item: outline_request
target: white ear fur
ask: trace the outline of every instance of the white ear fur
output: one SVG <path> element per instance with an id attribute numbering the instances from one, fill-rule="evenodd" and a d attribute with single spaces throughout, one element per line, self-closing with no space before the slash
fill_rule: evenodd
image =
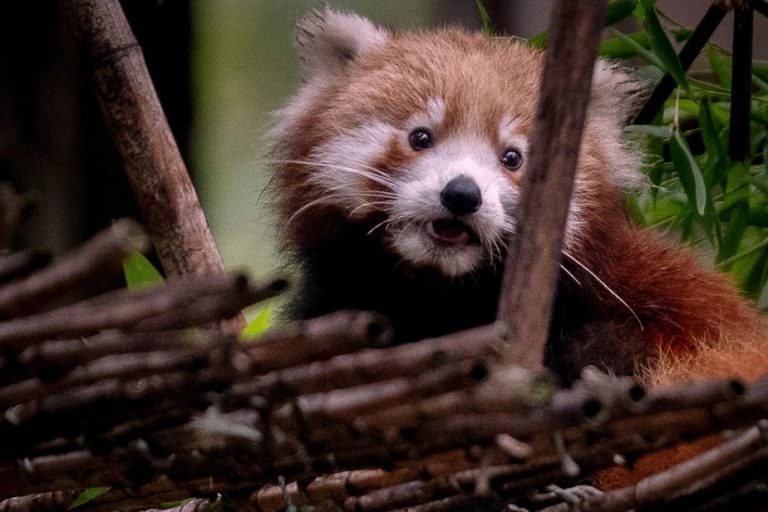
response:
<path id="1" fill-rule="evenodd" d="M 311 15 L 300 20 L 297 25 L 296 38 L 299 53 L 301 77 L 305 82 L 318 77 L 336 76 L 343 71 L 348 63 L 364 53 L 383 46 L 389 37 L 388 31 L 377 26 L 370 21 L 357 15 L 338 12 L 326 7 L 324 11 L 314 11 Z"/>
<path id="2" fill-rule="evenodd" d="M 595 65 L 589 111 L 591 126 L 599 140 L 610 171 L 607 178 L 621 188 L 632 188 L 644 185 L 645 179 L 639 172 L 641 155 L 636 149 L 627 143 L 622 134 L 622 130 L 641 105 L 646 88 L 644 83 L 631 76 L 627 70 L 620 65 L 599 59 Z"/>
<path id="3" fill-rule="evenodd" d="M 620 65 L 603 60 L 598 60 L 595 65 L 592 85 L 591 102 L 591 113 L 599 117 L 605 122 L 612 122 L 619 126 L 625 125 L 640 105 L 642 99 L 644 87 L 643 83 L 634 78 Z"/>

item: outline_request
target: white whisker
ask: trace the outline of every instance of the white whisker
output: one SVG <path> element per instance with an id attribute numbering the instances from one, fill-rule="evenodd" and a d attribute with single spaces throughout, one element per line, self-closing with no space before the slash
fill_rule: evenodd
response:
<path id="1" fill-rule="evenodd" d="M 288 220 L 287 223 L 289 226 L 293 220 L 303 212 L 313 206 L 321 203 L 328 200 L 333 196 L 324 196 L 315 200 L 311 201 L 300 208 L 295 212 L 291 216 Z"/>
<path id="2" fill-rule="evenodd" d="M 599 284 L 619 301 L 634 317 L 643 331 L 644 327 L 639 317 L 624 299 L 620 296 L 592 271 L 584 264 L 578 260 L 567 251 L 562 249 L 561 253 L 580 267 L 596 280 Z"/>
<path id="3" fill-rule="evenodd" d="M 389 201 L 373 201 L 371 202 L 366 202 L 358 206 L 349 212 L 349 217 L 353 216 L 356 212 L 362 209 L 367 207 L 381 205 L 385 205 L 389 204 Z"/>
<path id="4" fill-rule="evenodd" d="M 376 225 L 366 233 L 366 236 L 370 236 L 375 230 L 384 225 L 391 224 L 392 224 L 392 220 L 390 219 L 386 219 Z"/>
<path id="5" fill-rule="evenodd" d="M 381 171 L 369 166 L 363 166 L 366 170 L 311 160 L 285 159 L 283 160 L 271 160 L 270 163 L 275 164 L 289 164 L 311 166 L 315 166 L 333 169 L 352 174 L 357 174 L 387 187 L 391 189 L 394 186 L 401 184 L 399 181 L 386 174 Z"/>
<path id="6" fill-rule="evenodd" d="M 574 274 L 569 271 L 564 265 L 560 264 L 559 267 L 560 265 L 561 270 L 571 278 L 577 285 L 581 286 L 581 284 L 579 280 L 574 276 Z"/>

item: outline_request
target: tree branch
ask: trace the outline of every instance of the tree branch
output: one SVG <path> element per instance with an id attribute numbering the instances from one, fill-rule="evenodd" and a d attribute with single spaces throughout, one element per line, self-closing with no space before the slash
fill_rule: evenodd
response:
<path id="1" fill-rule="evenodd" d="M 557 0 L 552 15 L 540 93 L 532 138 L 528 172 L 523 176 L 522 195 L 516 216 L 518 228 L 510 240 L 499 303 L 498 318 L 511 326 L 512 341 L 506 360 L 528 368 L 542 368 L 544 351 L 558 276 L 562 244 L 586 111 L 590 96 L 591 80 L 605 12 L 606 0 L 591 0 L 585 1 Z"/>

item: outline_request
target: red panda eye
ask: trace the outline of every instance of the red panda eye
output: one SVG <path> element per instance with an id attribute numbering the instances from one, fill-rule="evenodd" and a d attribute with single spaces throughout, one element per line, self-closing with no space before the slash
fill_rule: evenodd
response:
<path id="1" fill-rule="evenodd" d="M 512 170 L 516 170 L 521 167 L 523 162 L 523 158 L 519 150 L 512 148 L 505 150 L 501 157 L 500 161 L 507 169 Z"/>
<path id="2" fill-rule="evenodd" d="M 417 128 L 409 134 L 408 140 L 411 147 L 416 151 L 421 151 L 430 148 L 432 145 L 432 135 L 427 129 L 423 128 Z"/>

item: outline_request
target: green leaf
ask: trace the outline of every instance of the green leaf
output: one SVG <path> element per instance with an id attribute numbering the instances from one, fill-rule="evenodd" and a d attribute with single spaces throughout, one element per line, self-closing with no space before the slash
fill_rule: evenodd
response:
<path id="1" fill-rule="evenodd" d="M 637 55 L 636 46 L 632 46 L 626 42 L 621 38 L 617 36 L 606 40 L 601 43 L 598 52 L 601 57 L 612 59 L 625 59 L 633 57 Z M 633 33 L 626 35 L 638 44 L 646 49 L 650 47 L 647 34 L 643 31 Z"/>
<path id="2" fill-rule="evenodd" d="M 270 302 L 260 309 L 254 317 L 249 321 L 240 334 L 240 338 L 244 340 L 253 340 L 259 337 L 272 326 L 272 319 L 274 312 L 274 302 Z"/>
<path id="3" fill-rule="evenodd" d="M 683 138 L 679 131 L 675 131 L 672 140 L 670 147 L 673 158 L 682 182 L 690 200 L 695 203 L 697 212 L 700 216 L 704 215 L 707 204 L 707 191 L 702 173 L 686 142 Z"/>
<path id="4" fill-rule="evenodd" d="M 756 303 L 756 308 L 763 310 L 768 308 L 768 280 L 764 284 L 758 296 Z"/>
<path id="5" fill-rule="evenodd" d="M 750 266 L 744 278 L 742 285 L 747 293 L 752 296 L 756 295 L 762 291 L 768 279 L 768 274 L 766 270 L 768 267 L 768 249 L 764 248 L 758 253 L 758 256 Z M 753 247 L 760 247 L 762 244 L 758 244 Z"/>
<path id="6" fill-rule="evenodd" d="M 709 97 L 705 97 L 700 101 L 699 119 L 699 123 L 704 144 L 709 159 L 719 159 L 725 156 L 725 148 L 721 141 L 720 136 L 722 131 L 713 115 L 711 101 Z"/>
<path id="7" fill-rule="evenodd" d="M 713 46 L 709 46 L 707 49 L 707 55 L 710 66 L 715 73 L 721 86 L 730 90 L 732 82 L 732 58 L 729 56 L 724 54 Z"/>
<path id="8" fill-rule="evenodd" d="M 664 69 L 673 77 L 678 86 L 682 88 L 686 93 L 690 93 L 690 86 L 681 63 L 659 19 L 655 9 L 653 0 L 641 0 L 645 15 L 644 24 L 645 29 L 649 36 L 649 42 L 654 53 L 663 64 Z"/>
<path id="9" fill-rule="evenodd" d="M 763 80 L 768 82 L 768 62 L 753 61 L 752 66 L 752 72 L 757 76 Z"/>
<path id="10" fill-rule="evenodd" d="M 638 2 L 632 14 L 635 19 L 641 23 L 643 23 L 645 19 L 645 10 L 643 5 L 639 2 Z"/>
<path id="11" fill-rule="evenodd" d="M 544 49 L 548 38 L 548 31 L 545 30 L 534 36 L 528 40 L 528 46 L 539 49 Z"/>
<path id="12" fill-rule="evenodd" d="M 160 273 L 144 255 L 137 251 L 133 251 L 123 262 L 123 269 L 126 282 L 129 289 L 137 289 L 155 286 L 163 283 L 164 279 Z"/>
<path id="13" fill-rule="evenodd" d="M 487 36 L 492 37 L 496 35 L 493 29 L 490 16 L 487 10 L 480 0 L 475 0 L 477 10 L 480 16 L 483 29 L 484 32 Z"/>
<path id="14" fill-rule="evenodd" d="M 648 63 L 660 68 L 664 68 L 663 64 L 657 56 L 631 37 L 615 29 L 613 33 L 628 46 L 632 48 L 639 57 L 643 58 Z"/>
<path id="15" fill-rule="evenodd" d="M 716 261 L 719 262 L 726 260 L 737 253 L 743 239 L 747 226 L 747 220 L 749 216 L 749 207 L 747 202 L 743 201 L 737 205 L 732 210 L 728 226 L 724 233 L 717 255 Z"/>
<path id="16" fill-rule="evenodd" d="M 94 487 L 92 488 L 88 488 L 82 491 L 77 497 L 74 502 L 70 504 L 67 510 L 72 510 L 98 497 L 111 490 L 111 487 Z"/>
<path id="17" fill-rule="evenodd" d="M 685 41 L 690 38 L 693 33 L 693 29 L 685 27 L 680 27 L 682 28 L 677 28 L 671 29 L 671 31 L 675 37 L 676 42 L 681 42 Z"/>
<path id="18" fill-rule="evenodd" d="M 612 0 L 607 5 L 604 26 L 610 26 L 623 20 L 632 15 L 638 3 L 638 0 Z"/>

